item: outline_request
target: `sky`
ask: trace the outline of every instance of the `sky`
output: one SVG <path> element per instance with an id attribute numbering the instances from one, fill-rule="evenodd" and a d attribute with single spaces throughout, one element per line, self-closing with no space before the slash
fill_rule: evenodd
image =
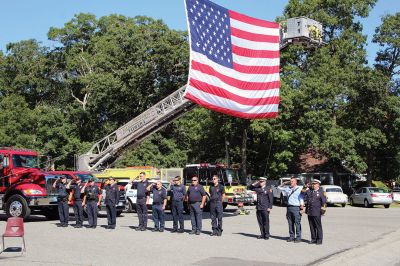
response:
<path id="1" fill-rule="evenodd" d="M 11 1 L 0 1 L 0 49 L 5 53 L 7 43 L 30 39 L 36 39 L 46 46 L 52 47 L 55 44 L 47 40 L 47 34 L 50 27 L 61 27 L 67 22 L 71 20 L 75 14 L 82 13 L 91 13 L 99 17 L 112 14 L 120 14 L 131 17 L 138 15 L 144 15 L 163 20 L 171 29 L 183 30 L 187 30 L 185 13 L 183 0 L 38 0 L 34 1 L 30 0 L 15 0 Z M 212 0 L 216 3 L 241 13 L 258 18 L 272 21 L 278 16 L 282 15 L 284 8 L 288 1 L 286 0 Z M 364 34 L 368 35 L 368 44 L 367 48 L 369 64 L 373 63 L 374 58 L 379 47 L 371 42 L 375 28 L 380 25 L 382 16 L 388 14 L 393 14 L 400 11 L 400 0 L 378 0 L 377 4 L 372 11 L 367 19 L 361 20 L 364 26 Z"/>

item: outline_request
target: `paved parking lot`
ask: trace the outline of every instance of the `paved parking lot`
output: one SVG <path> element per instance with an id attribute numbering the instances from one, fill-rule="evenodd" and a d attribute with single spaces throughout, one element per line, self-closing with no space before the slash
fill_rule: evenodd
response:
<path id="1" fill-rule="evenodd" d="M 78 229 L 71 227 L 59 229 L 56 225 L 57 221 L 48 221 L 38 215 L 25 222 L 27 251 L 22 257 L 17 253 L 0 253 L 0 264 L 5 265 L 339 265 L 396 265 L 400 265 L 400 256 L 398 250 L 400 243 L 400 208 L 383 209 L 378 207 L 369 209 L 347 206 L 346 208 L 330 207 L 323 221 L 325 239 L 323 246 L 309 245 L 308 241 L 310 237 L 307 218 L 303 217 L 302 221 L 304 242 L 298 244 L 286 242 L 287 234 L 287 223 L 285 217 L 285 208 L 274 207 L 270 217 L 272 237 L 268 241 L 255 239 L 259 232 L 253 207 L 250 215 L 233 216 L 234 209 L 229 207 L 224 218 L 224 233 L 222 237 L 212 237 L 208 235 L 211 229 L 209 215 L 205 212 L 203 223 L 205 233 L 199 236 L 192 236 L 188 234 L 173 234 L 168 231 L 163 233 L 145 232 L 136 232 L 133 228 L 138 222 L 136 214 L 125 214 L 117 219 L 117 230 L 108 230 L 100 226 L 96 230 L 84 228 Z M 0 232 L 4 231 L 6 217 L 0 214 Z M 6 239 L 6 245 L 17 246 L 19 239 Z M 172 226 L 171 216 L 167 213 L 167 230 Z M 185 216 L 185 229 L 190 229 L 189 216 Z M 99 224 L 104 226 L 108 221 L 103 217 L 99 219 Z M 154 225 L 149 219 L 149 226 Z"/>

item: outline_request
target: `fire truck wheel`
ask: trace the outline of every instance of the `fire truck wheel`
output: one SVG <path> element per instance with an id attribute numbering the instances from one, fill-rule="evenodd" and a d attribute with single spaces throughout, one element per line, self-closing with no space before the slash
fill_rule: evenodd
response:
<path id="1" fill-rule="evenodd" d="M 31 211 L 26 201 L 23 196 L 16 194 L 18 195 L 13 195 L 7 200 L 6 207 L 6 211 L 7 217 L 20 217 L 25 219 L 29 216 Z"/>
<path id="2" fill-rule="evenodd" d="M 119 216 L 117 217 L 121 216 L 121 215 L 123 211 L 117 211 L 116 214 L 116 216 Z"/>
<path id="3" fill-rule="evenodd" d="M 228 204 L 229 203 L 224 202 L 223 205 L 223 210 L 225 210 L 227 208 Z"/>

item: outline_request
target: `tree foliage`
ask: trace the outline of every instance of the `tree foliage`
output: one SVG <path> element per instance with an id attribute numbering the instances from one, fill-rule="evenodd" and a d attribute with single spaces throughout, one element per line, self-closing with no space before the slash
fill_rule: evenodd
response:
<path id="1" fill-rule="evenodd" d="M 291 46 L 281 53 L 281 100 L 279 118 L 271 120 L 241 120 L 197 107 L 145 141 L 138 147 L 122 154 L 114 166 L 151 165 L 162 167 L 182 167 L 185 163 L 206 162 L 221 162 L 240 163 L 249 174 L 270 176 L 299 171 L 301 156 L 310 152 L 328 159 L 333 170 L 339 167 L 355 172 L 367 172 L 370 177 L 393 178 L 400 176 L 400 105 L 398 85 L 399 49 L 399 13 L 383 17 L 381 25 L 377 28 L 373 40 L 381 46 L 374 67 L 368 66 L 366 58 L 366 40 L 359 19 L 367 17 L 377 1 L 345 0 L 332 1 L 322 0 L 290 0 L 282 16 L 276 20 L 282 21 L 290 17 L 307 16 L 323 23 L 325 46 L 307 50 L 301 46 Z M 74 155 L 86 152 L 92 143 L 108 134 L 186 83 L 189 59 L 187 33 L 169 29 L 162 21 L 142 16 L 130 18 L 118 14 L 97 18 L 91 14 L 78 14 L 62 27 L 49 29 L 48 38 L 58 44 L 53 48 L 45 47 L 33 39 L 9 44 L 6 51 L 0 53 L 0 145 L 31 148 L 57 158 L 56 165 L 60 168 L 73 168 Z"/>

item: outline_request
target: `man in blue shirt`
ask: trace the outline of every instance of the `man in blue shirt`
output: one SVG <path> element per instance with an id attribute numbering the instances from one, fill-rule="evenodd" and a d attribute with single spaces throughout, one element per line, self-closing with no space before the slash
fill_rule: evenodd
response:
<path id="1" fill-rule="evenodd" d="M 293 242 L 297 243 L 301 242 L 301 216 L 303 212 L 304 206 L 304 202 L 302 192 L 302 188 L 297 185 L 297 178 L 293 175 L 290 180 L 290 186 L 285 188 L 284 190 L 288 199 L 287 212 L 286 216 L 288 221 L 289 229 L 289 237 L 286 242 Z"/>

